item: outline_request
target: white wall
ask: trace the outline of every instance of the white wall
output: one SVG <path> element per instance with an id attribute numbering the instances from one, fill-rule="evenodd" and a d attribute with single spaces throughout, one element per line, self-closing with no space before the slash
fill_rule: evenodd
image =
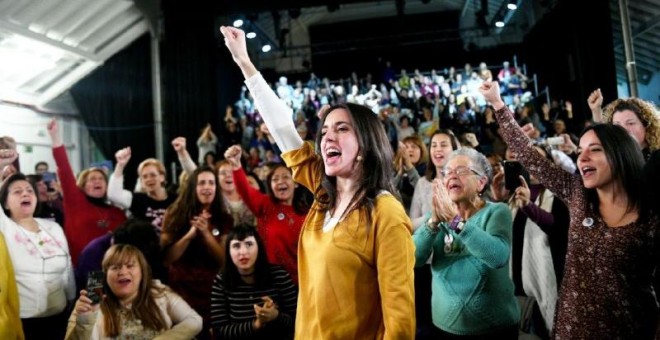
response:
<path id="1" fill-rule="evenodd" d="M 46 127 L 46 125 L 54 116 L 36 112 L 31 109 L 0 104 L 0 136 L 10 136 L 16 139 L 21 171 L 26 174 L 34 173 L 34 165 L 40 161 L 47 161 L 50 171 L 56 171 L 55 164 L 52 154 L 51 143 Z M 79 118 L 74 116 L 55 116 L 73 169 L 76 174 L 80 171 L 82 162 L 81 141 L 88 136 L 85 129 Z"/>

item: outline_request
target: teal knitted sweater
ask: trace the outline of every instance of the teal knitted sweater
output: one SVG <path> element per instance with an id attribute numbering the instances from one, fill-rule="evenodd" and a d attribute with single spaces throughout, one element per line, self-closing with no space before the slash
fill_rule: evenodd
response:
<path id="1" fill-rule="evenodd" d="M 505 204 L 487 202 L 485 206 L 466 221 L 462 231 L 457 234 L 444 223 L 439 232 L 433 233 L 425 226 L 418 227 L 413 236 L 416 247 L 416 266 L 422 266 L 433 252 L 432 269 L 432 317 L 434 325 L 447 332 L 459 335 L 476 335 L 494 332 L 518 324 L 520 315 L 518 304 L 514 294 L 514 287 L 509 275 L 509 262 L 512 233 L 512 219 L 511 212 Z M 447 255 L 444 250 L 447 231 L 454 237 L 452 252 Z"/>

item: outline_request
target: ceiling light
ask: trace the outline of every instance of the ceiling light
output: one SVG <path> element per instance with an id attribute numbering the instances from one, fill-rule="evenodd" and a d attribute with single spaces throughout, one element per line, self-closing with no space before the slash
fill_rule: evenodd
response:
<path id="1" fill-rule="evenodd" d="M 271 45 L 267 44 L 262 47 L 262 52 L 266 53 L 270 51 L 271 51 L 272 48 Z"/>
<path id="2" fill-rule="evenodd" d="M 233 26 L 239 28 L 237 27 L 241 27 L 243 24 L 244 23 L 243 20 L 239 19 L 238 19 L 233 22 Z"/>
<path id="3" fill-rule="evenodd" d="M 509 3 L 507 6 L 508 9 L 511 10 L 516 10 L 517 8 L 517 4 L 513 3 Z"/>
<path id="4" fill-rule="evenodd" d="M 495 26 L 500 28 L 505 26 L 505 23 L 502 21 L 497 21 L 495 24 Z"/>
<path id="5" fill-rule="evenodd" d="M 252 39 L 256 37 L 256 33 L 254 32 L 248 32 L 246 35 L 246 36 L 248 39 Z"/>

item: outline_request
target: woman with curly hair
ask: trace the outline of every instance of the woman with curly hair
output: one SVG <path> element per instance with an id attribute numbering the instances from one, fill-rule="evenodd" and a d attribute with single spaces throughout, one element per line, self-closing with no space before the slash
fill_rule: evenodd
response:
<path id="1" fill-rule="evenodd" d="M 639 98 L 633 98 L 617 99 L 608 104 L 605 108 L 601 109 L 603 98 L 601 91 L 598 89 L 591 93 L 588 99 L 588 104 L 592 112 L 594 122 L 612 123 L 610 124 L 620 125 L 626 129 L 640 145 L 645 158 L 648 162 L 650 160 L 652 153 L 660 149 L 660 113 L 654 104 Z"/>

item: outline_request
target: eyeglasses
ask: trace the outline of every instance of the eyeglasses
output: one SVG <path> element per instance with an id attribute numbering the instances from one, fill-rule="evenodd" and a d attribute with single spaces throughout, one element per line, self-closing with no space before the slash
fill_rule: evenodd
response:
<path id="1" fill-rule="evenodd" d="M 484 176 L 479 172 L 470 167 L 462 166 L 461 166 L 454 169 L 448 169 L 446 168 L 440 171 L 440 173 L 443 177 L 447 177 L 454 173 L 458 176 L 461 177 L 466 176 L 472 173 L 477 175 L 480 176 Z"/>

